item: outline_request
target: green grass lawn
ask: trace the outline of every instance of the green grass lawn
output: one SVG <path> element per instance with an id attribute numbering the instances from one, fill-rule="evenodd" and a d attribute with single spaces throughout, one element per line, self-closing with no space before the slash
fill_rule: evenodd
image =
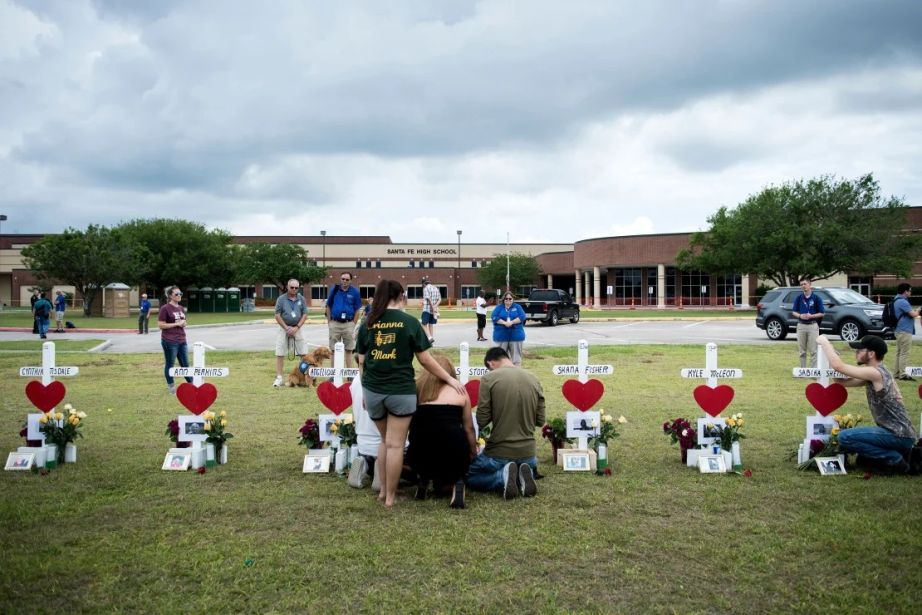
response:
<path id="1" fill-rule="evenodd" d="M 704 366 L 702 346 L 640 346 L 592 347 L 590 362 L 614 364 L 600 407 L 629 419 L 610 449 L 613 477 L 564 473 L 551 465 L 549 444 L 539 441 L 538 456 L 543 473 L 537 498 L 507 502 L 493 494 L 468 494 L 468 510 L 450 511 L 445 500 L 400 501 L 392 512 L 381 509 L 369 490 L 350 489 L 343 478 L 301 474 L 302 449 L 295 445 L 300 424 L 324 410 L 312 392 L 266 387 L 274 369 L 271 353 L 210 353 L 209 365 L 230 367 L 231 377 L 213 380 L 221 392 L 215 407 L 230 414 L 230 464 L 203 474 L 160 471 L 169 444 L 164 427 L 182 408 L 165 390 L 160 356 L 70 354 L 58 364 L 80 366 L 80 376 L 65 380 L 69 401 L 88 414 L 77 463 L 42 474 L 3 472 L 0 478 L 0 540 L 4 574 L 0 576 L 0 612 L 459 612 L 482 613 L 562 612 L 719 613 L 917 612 L 922 593 L 918 577 L 922 550 L 922 477 L 828 477 L 798 472 L 787 454 L 804 436 L 805 417 L 812 414 L 803 394 L 807 381 L 790 378 L 797 356 L 791 347 L 721 347 L 720 366 L 743 368 L 745 379 L 732 381 L 737 396 L 726 412 L 742 412 L 747 420 L 742 460 L 753 475 L 702 475 L 679 464 L 679 452 L 660 431 L 666 419 L 702 416 L 691 395 L 698 382 L 679 378 L 680 368 Z M 38 353 L 0 353 L 0 451 L 22 445 L 18 432 L 29 408 L 18 366 L 37 364 Z M 525 366 L 544 382 L 550 416 L 562 415 L 567 408 L 551 365 L 576 361 L 571 349 L 552 349 L 526 355 Z M 922 405 L 913 383 L 900 383 L 915 423 Z M 844 410 L 868 414 L 862 390 L 853 390 Z M 916 346 L 910 363 L 918 366 L 922 354 Z"/>

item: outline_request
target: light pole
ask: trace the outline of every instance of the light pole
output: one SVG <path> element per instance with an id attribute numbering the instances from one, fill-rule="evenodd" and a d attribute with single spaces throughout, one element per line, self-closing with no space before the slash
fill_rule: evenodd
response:
<path id="1" fill-rule="evenodd" d="M 462 293 L 461 280 L 461 274 L 460 270 L 461 266 L 461 240 L 462 230 L 457 230 L 458 241 L 457 256 L 457 263 L 456 280 L 458 293 L 457 297 L 461 297 Z"/>
<path id="2" fill-rule="evenodd" d="M 461 264 L 461 240 L 462 230 L 457 230 L 458 242 L 457 257 L 458 263 L 458 267 L 460 270 Z"/>
<path id="3" fill-rule="evenodd" d="M 321 230 L 320 233 L 322 237 L 322 266 L 325 267 L 325 244 L 326 230 Z"/>

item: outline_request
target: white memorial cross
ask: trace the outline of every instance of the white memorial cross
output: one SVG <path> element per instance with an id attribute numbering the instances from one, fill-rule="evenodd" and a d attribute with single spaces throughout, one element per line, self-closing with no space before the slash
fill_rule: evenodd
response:
<path id="1" fill-rule="evenodd" d="M 613 365 L 593 365 L 589 364 L 589 342 L 583 338 L 577 341 L 577 365 L 556 365 L 552 367 L 552 373 L 557 376 L 569 376 L 576 375 L 580 383 L 585 384 L 588 380 L 590 375 L 612 375 L 614 371 Z M 588 437 L 584 436 L 578 436 L 578 449 L 588 449 Z"/>
<path id="2" fill-rule="evenodd" d="M 817 346 L 817 367 L 813 368 L 807 368 L 797 367 L 792 369 L 792 375 L 796 378 L 804 378 L 817 379 L 820 384 L 824 387 L 828 387 L 830 377 L 836 379 L 843 379 L 848 377 L 846 375 L 829 368 L 829 362 L 822 346 Z"/>
<path id="3" fill-rule="evenodd" d="M 171 367 L 169 370 L 170 375 L 183 378 L 192 377 L 194 386 L 199 387 L 203 384 L 205 377 L 225 377 L 229 376 L 229 368 L 225 367 L 206 367 L 205 356 L 205 343 L 196 341 L 193 345 L 193 365 L 190 367 Z"/>
<path id="4" fill-rule="evenodd" d="M 344 378 L 348 378 L 352 379 L 358 376 L 359 372 L 359 368 L 344 368 L 344 346 L 343 342 L 337 342 L 334 346 L 333 367 L 310 367 L 307 373 L 310 377 L 315 378 L 319 377 L 324 378 L 333 378 L 333 384 L 338 387 L 343 384 Z"/>
<path id="5" fill-rule="evenodd" d="M 683 368 L 680 373 L 682 378 L 693 379 L 707 379 L 707 385 L 711 388 L 716 388 L 718 384 L 718 379 L 723 378 L 737 379 L 743 377 L 743 373 L 741 369 L 733 368 L 718 368 L 718 349 L 716 344 L 713 342 L 706 344 L 706 357 L 705 368 Z"/>
<path id="6" fill-rule="evenodd" d="M 470 380 L 470 376 L 477 376 L 482 377 L 490 371 L 485 367 L 477 367 L 471 368 L 469 364 L 469 345 L 466 341 L 459 344 L 459 357 L 460 355 L 459 367 L 455 367 L 455 373 L 462 385 L 466 385 Z M 473 422 L 475 434 L 475 439 L 480 437 L 478 424 L 475 417 L 473 417 Z M 476 406 L 477 400 L 471 400 L 472 406 Z"/>
<path id="7" fill-rule="evenodd" d="M 71 377 L 79 375 L 79 368 L 75 366 L 60 367 L 56 367 L 55 342 L 44 342 L 42 346 L 42 367 L 21 367 L 19 373 L 20 377 L 41 377 L 41 382 L 44 386 L 48 386 L 52 381 L 54 377 Z"/>

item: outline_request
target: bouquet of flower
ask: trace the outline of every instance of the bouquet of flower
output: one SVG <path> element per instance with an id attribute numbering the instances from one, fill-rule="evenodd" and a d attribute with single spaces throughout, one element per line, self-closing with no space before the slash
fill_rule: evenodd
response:
<path id="1" fill-rule="evenodd" d="M 217 414 L 207 410 L 203 415 L 206 421 L 204 428 L 207 434 L 206 442 L 213 444 L 216 452 L 216 456 L 219 456 L 222 447 L 227 440 L 234 436 L 225 430 L 228 424 L 226 411 L 222 410 Z"/>
<path id="2" fill-rule="evenodd" d="M 680 443 L 681 447 L 687 449 L 694 448 L 697 442 L 697 438 L 696 429 L 684 418 L 679 417 L 671 421 L 667 421 L 663 423 L 663 432 L 671 437 L 671 444 Z"/>
<path id="3" fill-rule="evenodd" d="M 740 430 L 744 423 L 742 413 L 736 413 L 726 420 L 726 425 L 722 426 L 716 426 L 716 438 L 722 449 L 729 452 L 733 443 L 746 437 Z"/>
<path id="4" fill-rule="evenodd" d="M 341 445 L 344 448 L 348 448 L 357 443 L 357 435 L 354 421 L 351 419 L 337 419 L 331 426 L 331 430 L 335 435 L 339 436 Z"/>
<path id="5" fill-rule="evenodd" d="M 320 439 L 319 428 L 319 424 L 314 418 L 308 418 L 299 430 L 300 434 L 298 444 L 306 446 L 309 449 L 322 448 L 323 444 Z"/>
<path id="6" fill-rule="evenodd" d="M 604 409 L 600 409 L 600 424 L 597 425 L 594 419 L 592 428 L 599 427 L 599 435 L 590 438 L 590 445 L 597 451 L 600 444 L 607 447 L 610 440 L 621 435 L 617 431 L 617 424 L 626 424 L 627 420 L 623 415 L 616 419 L 611 415 L 606 413 Z"/>
<path id="7" fill-rule="evenodd" d="M 189 442 L 178 442 L 179 428 L 178 419 L 174 418 L 168 422 L 165 433 L 169 438 L 171 442 L 176 443 L 179 448 L 188 446 Z"/>
<path id="8" fill-rule="evenodd" d="M 564 444 L 572 442 L 572 439 L 566 437 L 566 424 L 565 419 L 558 417 L 552 419 L 542 427 L 542 437 L 548 439 L 554 448 L 562 448 Z"/>
<path id="9" fill-rule="evenodd" d="M 78 411 L 68 402 L 63 408 L 67 413 L 48 411 L 39 419 L 40 430 L 45 436 L 46 441 L 53 443 L 57 446 L 58 461 L 63 462 L 66 444 L 73 442 L 78 438 L 83 437 L 82 431 L 83 421 L 87 416 L 85 412 Z"/>
<path id="10" fill-rule="evenodd" d="M 811 467 L 815 467 L 815 461 L 814 457 L 833 457 L 845 453 L 839 447 L 838 440 L 838 436 L 842 430 L 849 429 L 855 427 L 863 421 L 862 415 L 854 415 L 850 413 L 845 415 L 834 415 L 834 419 L 838 425 L 831 430 L 829 439 L 825 441 L 816 439 L 810 441 L 810 448 L 809 459 L 797 467 L 801 470 L 805 470 Z M 794 451 L 791 457 L 796 457 L 798 451 Z"/>

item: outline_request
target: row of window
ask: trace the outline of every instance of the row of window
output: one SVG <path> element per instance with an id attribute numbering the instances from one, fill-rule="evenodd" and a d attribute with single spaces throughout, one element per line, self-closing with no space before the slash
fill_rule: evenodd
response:
<path id="1" fill-rule="evenodd" d="M 726 276 L 713 276 L 697 271 L 679 271 L 674 267 L 665 267 L 665 301 L 667 305 L 676 303 L 678 295 L 685 305 L 709 304 L 712 282 L 716 287 L 716 297 L 724 303 L 742 303 L 742 276 L 738 274 Z M 657 299 L 658 273 L 655 267 L 645 268 L 617 268 L 608 270 L 613 279 L 611 302 L 615 304 L 646 304 L 655 303 Z"/>
<path id="2" fill-rule="evenodd" d="M 326 300 L 328 293 L 328 287 L 323 285 L 311 285 L 310 290 L 312 300 Z M 481 289 L 480 285 L 462 285 L 461 294 L 461 299 L 475 299 Z M 406 290 L 408 299 L 422 299 L 422 285 L 407 285 Z M 264 286 L 262 289 L 262 299 L 276 299 L 279 295 L 279 289 L 274 286 Z M 358 285 L 357 287 L 363 300 L 374 296 L 375 285 Z M 448 287 L 445 285 L 436 285 L 444 300 L 448 298 Z M 243 294 L 244 289 L 240 288 Z"/>

